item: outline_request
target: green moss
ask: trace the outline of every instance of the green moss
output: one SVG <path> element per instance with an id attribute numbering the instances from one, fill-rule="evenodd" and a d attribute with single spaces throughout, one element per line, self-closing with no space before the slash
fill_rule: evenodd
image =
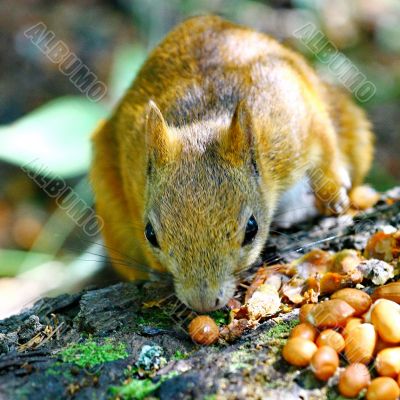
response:
<path id="1" fill-rule="evenodd" d="M 56 362 L 52 364 L 52 366 L 47 369 L 45 373 L 47 374 L 45 375 L 53 376 L 60 375 L 59 367 L 63 364 L 59 361 L 56 361 Z"/>
<path id="2" fill-rule="evenodd" d="M 215 322 L 218 326 L 225 325 L 229 323 L 229 311 L 217 310 L 208 314 Z"/>
<path id="3" fill-rule="evenodd" d="M 154 307 L 147 309 L 142 309 L 139 316 L 137 317 L 137 321 L 138 325 L 151 325 L 152 327 L 163 328 L 170 328 L 173 321 L 170 314 L 167 309 L 159 309 Z"/>
<path id="4" fill-rule="evenodd" d="M 211 394 L 213 395 L 207 395 L 202 399 L 205 400 L 216 400 L 217 398 L 216 394 Z"/>
<path id="5" fill-rule="evenodd" d="M 336 387 L 328 387 L 327 394 L 327 400 L 349 400 L 349 398 L 342 396 L 338 392 Z M 362 390 L 357 397 L 351 398 L 354 400 L 358 400 L 365 399 L 365 394 L 366 390 Z"/>
<path id="6" fill-rule="evenodd" d="M 25 385 L 20 388 L 17 388 L 14 392 L 10 392 L 9 395 L 11 397 L 6 397 L 12 399 L 24 400 L 28 400 L 32 397 L 30 389 L 29 390 L 28 385 Z"/>
<path id="7" fill-rule="evenodd" d="M 186 359 L 190 356 L 187 353 L 179 351 L 180 350 L 177 350 L 172 357 L 173 360 L 179 360 Z"/>
<path id="8" fill-rule="evenodd" d="M 151 379 L 146 379 L 142 380 L 134 379 L 127 384 L 123 386 L 113 387 L 110 388 L 110 393 L 115 396 L 125 399 L 133 399 L 140 400 L 151 394 L 153 392 L 161 385 L 161 382 L 153 383 Z"/>
<path id="9" fill-rule="evenodd" d="M 263 335 L 262 336 L 263 339 L 283 339 L 287 338 L 290 332 L 295 326 L 299 324 L 299 320 L 297 319 L 293 319 L 295 320 L 286 321 L 282 321 L 277 323 L 273 326 Z"/>
<path id="10" fill-rule="evenodd" d="M 124 369 L 124 375 L 126 378 L 130 378 L 135 377 L 138 372 L 139 368 L 136 366 L 128 366 L 128 368 Z"/>
<path id="11" fill-rule="evenodd" d="M 270 344 L 272 352 L 278 352 L 280 347 L 278 346 L 289 336 L 290 331 L 300 322 L 296 319 L 288 321 L 281 321 L 276 323 L 267 331 L 260 335 L 257 339 L 250 343 L 245 344 L 241 346 L 231 355 L 231 359 L 229 365 L 229 372 L 235 372 L 247 368 L 253 369 L 255 361 L 257 356 L 254 352 L 254 346 L 258 344 Z"/>
<path id="12" fill-rule="evenodd" d="M 109 341 L 101 345 L 91 340 L 89 340 L 81 344 L 75 344 L 67 348 L 60 353 L 61 358 L 63 362 L 73 363 L 81 368 L 85 367 L 90 368 L 99 364 L 125 358 L 128 356 L 125 345 L 122 343 L 114 344 Z"/>
<path id="13" fill-rule="evenodd" d="M 61 361 L 57 361 L 52 364 L 52 366 L 48 368 L 45 372 L 45 376 L 52 377 L 62 377 L 68 381 L 71 381 L 76 380 L 71 371 L 72 369 L 67 368 L 67 370 Z M 77 367 L 72 367 L 75 368 Z"/>
<path id="14" fill-rule="evenodd" d="M 144 399 L 160 387 L 162 383 L 178 375 L 179 374 L 175 371 L 163 376 L 156 382 L 154 382 L 150 379 L 133 379 L 125 385 L 121 386 L 116 386 L 110 387 L 109 391 L 113 396 L 127 400 L 140 400 Z"/>
<path id="15" fill-rule="evenodd" d="M 269 381 L 265 383 L 265 388 L 270 389 L 276 389 L 282 387 L 282 381 L 278 380 L 279 381 Z"/>
<path id="16" fill-rule="evenodd" d="M 57 377 L 61 376 L 67 380 L 69 381 L 73 381 L 75 379 L 74 378 L 71 372 L 67 370 L 66 370 L 59 365 L 56 365 L 46 370 L 45 375 L 48 376 L 52 376 Z"/>
<path id="17" fill-rule="evenodd" d="M 242 347 L 243 348 L 238 348 L 233 354 L 232 352 L 231 358 L 229 364 L 229 372 L 235 372 L 242 369 L 248 368 L 252 368 L 254 365 L 255 359 L 255 355 L 250 352 L 249 349 Z"/>

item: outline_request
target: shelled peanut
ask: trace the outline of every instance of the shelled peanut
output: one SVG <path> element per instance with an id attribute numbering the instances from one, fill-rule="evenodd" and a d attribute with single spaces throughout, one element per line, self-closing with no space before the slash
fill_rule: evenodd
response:
<path id="1" fill-rule="evenodd" d="M 400 304 L 387 298 L 400 300 L 400 283 L 392 283 L 378 288 L 372 296 L 358 289 L 342 289 L 333 294 L 329 300 L 313 305 L 303 305 L 300 310 L 300 324 L 293 329 L 282 352 L 283 358 L 289 363 L 296 366 L 308 366 L 319 380 L 326 381 L 334 375 L 338 375 L 338 391 L 345 397 L 357 397 L 364 389 L 367 400 L 397 400 L 400 394 Z M 347 361 L 348 365 L 345 369 L 338 369 L 340 355 Z M 372 380 L 369 371 L 373 365 L 378 376 Z M 297 361 L 301 355 L 301 363 Z"/>

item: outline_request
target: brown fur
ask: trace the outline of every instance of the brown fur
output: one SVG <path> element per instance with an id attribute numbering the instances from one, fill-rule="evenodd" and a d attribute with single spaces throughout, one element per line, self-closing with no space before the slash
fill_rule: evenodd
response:
<path id="1" fill-rule="evenodd" d="M 269 226 L 280 195 L 305 175 L 309 177 L 320 206 L 324 212 L 341 212 L 347 203 L 348 186 L 344 172 L 348 171 L 353 186 L 361 183 L 370 165 L 373 149 L 370 128 L 363 112 L 338 90 L 323 83 L 301 57 L 267 36 L 214 17 L 191 18 L 174 29 L 150 55 L 130 88 L 110 119 L 101 126 L 93 137 L 94 157 L 91 173 L 98 213 L 104 220 L 104 237 L 116 269 L 129 279 L 149 277 L 142 269 L 123 266 L 123 256 L 152 270 L 167 271 L 173 276 L 177 297 L 195 309 L 204 311 L 224 306 L 234 290 L 237 274 L 256 261 L 268 236 Z M 259 229 L 256 239 L 248 246 L 241 246 L 247 221 L 251 214 L 255 216 Z M 148 220 L 153 226 L 161 249 L 154 248 L 145 240 L 144 231 Z"/>

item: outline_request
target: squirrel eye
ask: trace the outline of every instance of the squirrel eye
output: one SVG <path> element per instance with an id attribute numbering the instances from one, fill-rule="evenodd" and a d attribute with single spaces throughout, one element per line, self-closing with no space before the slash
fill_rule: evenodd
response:
<path id="1" fill-rule="evenodd" d="M 158 243 L 156 235 L 154 230 L 153 227 L 150 222 L 148 222 L 145 228 L 145 236 L 151 245 L 157 248 L 159 248 L 160 247 Z"/>
<path id="2" fill-rule="evenodd" d="M 244 239 L 242 245 L 243 246 L 247 245 L 253 241 L 258 231 L 258 224 L 253 215 L 252 214 L 248 221 L 246 227 Z"/>

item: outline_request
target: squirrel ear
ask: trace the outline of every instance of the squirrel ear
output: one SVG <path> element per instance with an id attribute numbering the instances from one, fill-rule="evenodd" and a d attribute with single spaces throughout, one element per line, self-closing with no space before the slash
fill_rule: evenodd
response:
<path id="1" fill-rule="evenodd" d="M 245 163 L 251 156 L 251 150 L 253 142 L 252 125 L 252 119 L 249 111 L 244 102 L 240 101 L 237 105 L 229 128 L 225 135 L 223 135 L 221 153 L 222 151 L 222 156 L 230 162 L 236 165 Z"/>
<path id="2" fill-rule="evenodd" d="M 148 107 L 146 126 L 146 138 L 148 153 L 154 161 L 157 164 L 161 165 L 166 163 L 171 160 L 173 151 L 170 134 L 162 114 L 156 104 L 151 99 L 148 105 Z"/>

